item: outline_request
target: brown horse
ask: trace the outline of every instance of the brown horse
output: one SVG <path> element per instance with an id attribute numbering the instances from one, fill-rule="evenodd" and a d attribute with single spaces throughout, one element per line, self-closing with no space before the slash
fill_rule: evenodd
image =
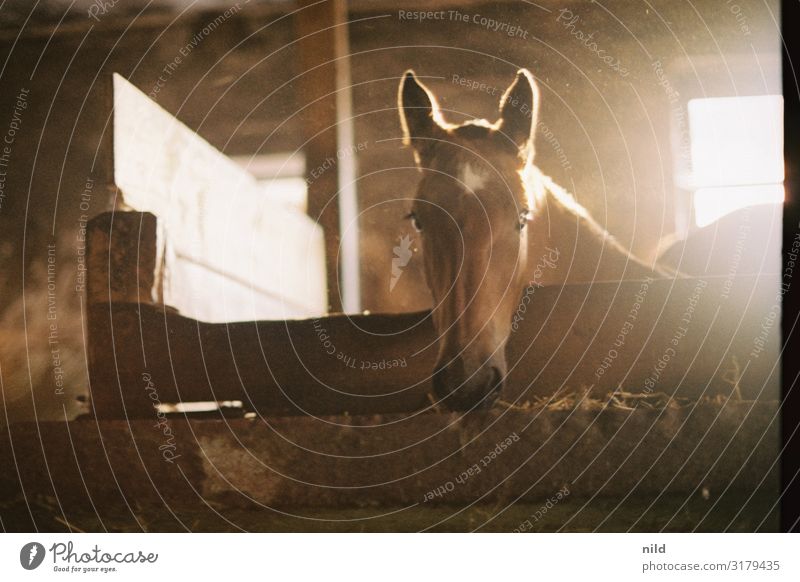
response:
<path id="1" fill-rule="evenodd" d="M 570 282 L 656 277 L 664 273 L 643 263 L 616 242 L 573 198 L 534 166 L 534 138 L 540 93 L 531 74 L 523 68 L 501 99 L 498 121 L 472 120 L 458 126 L 445 122 L 434 95 L 418 81 L 413 71 L 406 72 L 399 88 L 399 110 L 406 145 L 411 145 L 422 176 L 409 218 L 421 234 L 426 279 L 434 300 L 433 319 L 439 338 L 439 358 L 433 377 L 434 393 L 449 409 L 463 410 L 488 406 L 497 398 L 506 373 L 505 348 L 520 301 L 532 299 L 524 288 Z"/>

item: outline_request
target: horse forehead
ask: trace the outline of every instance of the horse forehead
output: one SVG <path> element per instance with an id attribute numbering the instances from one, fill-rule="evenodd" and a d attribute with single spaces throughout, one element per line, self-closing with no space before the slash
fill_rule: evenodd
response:
<path id="1" fill-rule="evenodd" d="M 418 198 L 446 211 L 459 219 L 477 214 L 487 215 L 491 222 L 495 216 L 504 215 L 506 210 L 512 210 L 522 204 L 518 194 L 511 185 L 511 180 L 499 175 L 497 168 L 472 160 L 460 160 L 459 163 L 451 165 L 446 171 L 440 170 L 430 175 L 428 180 L 421 184 L 418 194 Z"/>
<path id="2" fill-rule="evenodd" d="M 490 176 L 487 170 L 466 157 L 454 156 L 445 159 L 439 159 L 436 164 L 431 167 L 430 172 L 419 185 L 418 192 L 418 198 L 432 202 L 438 205 L 462 207 L 467 203 L 467 199 L 475 196 L 478 192 L 486 189 L 490 182 Z"/>
<path id="3" fill-rule="evenodd" d="M 489 181 L 489 173 L 486 167 L 470 161 L 466 161 L 461 163 L 458 169 L 458 179 L 468 193 L 474 193 L 485 188 Z"/>

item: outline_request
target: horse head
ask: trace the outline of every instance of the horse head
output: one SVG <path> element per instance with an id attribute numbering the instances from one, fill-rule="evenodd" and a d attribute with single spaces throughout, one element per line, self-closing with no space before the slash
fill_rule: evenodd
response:
<path id="1" fill-rule="evenodd" d="M 434 394 L 444 405 L 456 411 L 491 406 L 501 389 L 506 372 L 505 345 L 511 333 L 512 317 L 527 281 L 528 227 L 532 205 L 525 183 L 526 168 L 531 167 L 539 92 L 532 75 L 523 68 L 501 98 L 498 121 L 472 120 L 457 126 L 446 122 L 433 94 L 408 70 L 399 87 L 399 108 L 405 143 L 413 148 L 417 165 L 422 175 L 409 217 L 420 234 L 426 280 L 434 300 L 432 316 L 439 339 L 439 355 L 433 378 Z"/>

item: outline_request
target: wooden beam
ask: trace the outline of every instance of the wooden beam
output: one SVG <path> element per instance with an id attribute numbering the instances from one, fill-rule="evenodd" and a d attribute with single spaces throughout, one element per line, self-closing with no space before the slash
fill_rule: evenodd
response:
<path id="1" fill-rule="evenodd" d="M 294 17 L 299 59 L 297 71 L 296 96 L 301 110 L 298 114 L 305 132 L 305 146 L 308 193 L 308 215 L 324 229 L 329 304 L 330 312 L 343 311 L 343 297 L 341 254 L 342 250 L 340 201 L 339 197 L 341 161 L 337 152 L 346 150 L 351 144 L 339 142 L 349 134 L 339 131 L 341 115 L 337 108 L 342 102 L 336 91 L 341 88 L 342 70 L 349 66 L 348 60 L 342 57 L 347 54 L 346 13 L 346 0 L 330 0 L 320 3 L 315 0 L 301 0 L 302 8 Z"/>
<path id="2" fill-rule="evenodd" d="M 317 415 L 410 412 L 426 407 L 438 346 L 429 313 L 335 316 L 306 319 L 211 324 L 184 317 L 147 298 L 157 281 L 152 275 L 156 255 L 142 233 L 155 231 L 154 221 L 134 212 L 96 218 L 90 229 L 88 322 L 90 375 L 94 413 L 101 418 L 145 417 L 152 414 L 152 398 L 145 388 L 143 373 L 154 384 L 161 403 L 241 400 L 246 408 L 272 415 Z M 502 398 L 516 404 L 591 387 L 597 397 L 618 389 L 690 397 L 735 393 L 747 398 L 775 399 L 778 392 L 776 362 L 779 338 L 777 333 L 754 335 L 772 311 L 778 284 L 774 276 L 741 276 L 729 280 L 722 278 L 614 282 L 535 288 L 521 305 L 506 352 L 509 370 Z"/>
<path id="3" fill-rule="evenodd" d="M 427 379 L 436 359 L 436 345 L 429 342 L 431 327 L 425 325 L 425 313 L 382 316 L 353 316 L 337 315 L 308 320 L 243 322 L 209 324 L 186 318 L 159 306 L 131 303 L 90 305 L 87 312 L 90 356 L 91 395 L 94 414 L 100 418 L 149 418 L 153 413 L 153 395 L 162 403 L 239 400 L 245 408 L 275 415 L 294 416 L 416 411 L 426 405 Z M 363 341 L 371 335 L 380 339 L 376 342 Z"/>

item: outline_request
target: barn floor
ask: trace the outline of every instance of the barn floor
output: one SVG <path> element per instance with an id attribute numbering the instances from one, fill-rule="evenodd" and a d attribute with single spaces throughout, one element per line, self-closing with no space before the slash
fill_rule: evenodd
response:
<path id="1" fill-rule="evenodd" d="M 100 519 L 93 511 L 66 511 L 66 521 L 57 506 L 47 503 L 34 503 L 29 513 L 23 501 L 0 506 L 0 527 L 6 531 L 31 531 L 66 532 L 70 530 L 92 532 L 174 532 L 240 532 L 414 532 L 421 531 L 454 532 L 474 531 L 489 532 L 513 532 L 517 529 L 539 532 L 622 532 L 626 531 L 645 532 L 661 531 L 682 532 L 779 532 L 779 507 L 775 502 L 776 492 L 764 490 L 753 495 L 730 492 L 719 498 L 710 493 L 707 500 L 700 491 L 689 497 L 676 494 L 663 495 L 656 501 L 639 497 L 623 500 L 608 498 L 583 499 L 567 498 L 543 512 L 544 503 L 518 503 L 503 511 L 495 505 L 478 505 L 461 510 L 452 506 L 441 506 L 386 509 L 360 508 L 302 511 L 303 519 L 271 510 L 233 509 L 217 512 L 211 509 L 174 512 L 151 509 L 105 515 Z M 530 525 L 522 528 L 527 519 Z M 539 511 L 540 519 L 533 519 Z"/>

